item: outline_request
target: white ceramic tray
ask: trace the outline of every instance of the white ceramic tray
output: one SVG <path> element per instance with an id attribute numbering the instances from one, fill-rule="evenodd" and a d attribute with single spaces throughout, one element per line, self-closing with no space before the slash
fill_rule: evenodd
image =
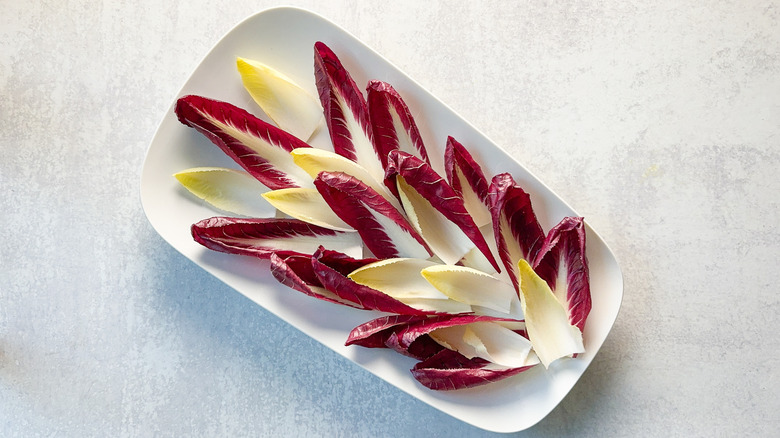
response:
<path id="1" fill-rule="evenodd" d="M 219 215 L 180 187 L 172 174 L 186 168 L 198 166 L 236 167 L 221 151 L 196 131 L 179 123 L 173 111 L 175 100 L 165 115 L 148 149 L 141 177 L 141 198 L 146 215 L 157 232 L 177 250 L 210 273 L 298 329 L 403 391 L 442 411 L 477 427 L 496 432 L 511 432 L 526 429 L 544 418 L 568 393 L 598 352 L 617 316 L 623 295 L 622 275 L 615 258 L 602 239 L 591 228 L 587 230 L 587 256 L 589 260 L 593 306 L 584 334 L 586 352 L 575 359 L 559 360 L 547 370 L 539 367 L 496 383 L 460 391 L 436 392 L 425 388 L 416 382 L 409 371 L 415 361 L 388 350 L 344 346 L 347 335 L 354 326 L 374 318 L 376 314 L 335 305 L 308 297 L 279 285 L 268 272 L 268 262 L 209 251 L 192 241 L 189 230 L 191 224 L 203 218 Z M 545 231 L 565 216 L 577 215 L 570 207 L 509 155 L 389 62 L 338 26 L 306 10 L 285 7 L 268 10 L 249 17 L 227 33 L 205 57 L 177 95 L 197 94 L 230 102 L 262 117 L 262 113 L 243 88 L 235 64 L 237 56 L 258 60 L 284 72 L 298 83 L 316 93 L 313 76 L 313 44 L 322 40 L 335 51 L 360 87 L 370 79 L 381 79 L 392 84 L 405 99 L 416 118 L 433 163 L 440 171 L 446 135 L 451 135 L 468 147 L 488 176 L 509 171 L 532 197 L 534 208 Z M 328 146 L 327 132 L 310 142 L 315 146 Z M 275 213 L 269 205 L 268 217 Z"/>

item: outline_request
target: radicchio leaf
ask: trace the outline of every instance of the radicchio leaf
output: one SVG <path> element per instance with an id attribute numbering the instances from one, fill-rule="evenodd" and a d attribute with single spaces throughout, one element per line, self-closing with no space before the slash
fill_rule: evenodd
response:
<path id="1" fill-rule="evenodd" d="M 402 329 L 395 332 L 387 340 L 387 345 L 404 354 L 416 340 L 422 336 L 427 335 L 437 329 L 457 326 L 469 324 L 476 322 L 482 322 L 515 321 L 510 319 L 470 314 L 459 314 L 455 315 L 434 315 L 413 324 L 409 324 Z"/>
<path id="2" fill-rule="evenodd" d="M 349 73 L 336 55 L 328 46 L 321 42 L 316 42 L 315 49 L 314 70 L 319 97 L 323 107 L 325 119 L 335 152 L 358 163 L 369 171 L 380 182 L 384 174 L 382 165 L 374 147 L 366 100 Z"/>
<path id="3" fill-rule="evenodd" d="M 536 365 L 513 368 L 489 368 L 489 362 L 479 358 L 469 359 L 457 352 L 448 349 L 444 349 L 435 355 L 415 365 L 410 372 L 423 386 L 433 390 L 456 390 L 479 386 L 504 379 L 518 374 L 531 368 Z"/>
<path id="4" fill-rule="evenodd" d="M 407 209 L 411 223 L 415 226 L 431 248 L 445 263 L 455 264 L 475 245 L 496 271 L 500 269 L 483 236 L 466 209 L 461 198 L 444 179 L 433 170 L 431 166 L 418 158 L 402 151 L 394 150 L 388 155 L 388 165 L 386 177 L 389 181 L 395 178 L 401 192 L 405 193 L 405 203 L 411 203 Z M 458 234 L 458 229 L 471 242 L 470 247 L 452 246 L 458 235 L 448 234 L 445 238 L 444 231 Z M 426 211 L 416 211 L 414 219 L 410 210 L 416 210 L 412 205 L 416 203 Z M 425 219 L 430 217 L 429 229 L 425 230 Z M 441 227 L 449 224 L 455 225 L 448 230 L 442 230 Z M 413 193 L 403 192 L 406 186 L 412 189 Z M 433 240 L 434 234 L 439 234 L 441 238 Z"/>
<path id="5" fill-rule="evenodd" d="M 576 326 L 582 331 L 592 306 L 589 282 L 589 272 L 585 249 L 585 243 L 586 237 L 583 218 L 579 217 L 566 217 L 549 232 L 539 252 L 534 268 L 535 272 L 547 282 L 556 297 L 567 310 L 570 323 Z"/>
<path id="6" fill-rule="evenodd" d="M 390 313 L 410 315 L 423 315 L 431 313 L 413 308 L 381 292 L 366 286 L 361 285 L 353 281 L 334 267 L 328 265 L 325 250 L 321 247 L 312 258 L 312 266 L 318 279 L 325 289 L 337 295 L 343 299 L 354 303 L 362 309 L 383 311 Z M 343 269 L 345 265 L 341 265 L 337 267 Z M 342 258 L 339 263 L 346 262 Z"/>
<path id="7" fill-rule="evenodd" d="M 390 315 L 377 318 L 360 325 L 351 331 L 346 345 L 356 344 L 368 348 L 391 348 L 404 355 L 420 360 L 430 357 L 445 348 L 426 335 L 419 336 L 407 346 L 400 348 L 397 343 L 397 333 L 409 326 L 424 322 L 429 317 L 418 315 Z"/>
<path id="8" fill-rule="evenodd" d="M 272 253 L 270 256 L 270 270 L 273 276 L 283 285 L 312 297 L 337 304 L 346 305 L 352 307 L 358 307 L 353 303 L 346 301 L 324 289 L 314 273 L 311 262 L 311 256 L 290 256 L 283 259 L 277 255 Z"/>
<path id="9" fill-rule="evenodd" d="M 314 255 L 314 257 L 324 264 L 345 276 L 349 275 L 351 272 L 369 264 L 379 261 L 379 259 L 373 258 L 355 258 L 345 253 L 320 246 Z"/>
<path id="10" fill-rule="evenodd" d="M 194 95 L 189 95 L 178 99 L 175 111 L 180 122 L 198 130 L 259 181 L 271 189 L 298 187 L 311 187 L 311 178 L 295 164 L 289 154 L 293 149 L 311 147 L 296 137 L 256 117 L 244 110 L 228 103 Z"/>
<path id="11" fill-rule="evenodd" d="M 415 258 L 428 258 L 431 254 L 423 240 L 398 210 L 380 194 L 360 180 L 341 172 L 321 172 L 314 181 L 315 186 L 335 214 L 347 224 L 357 230 L 367 248 L 376 256 L 380 258 L 410 257 Z"/>
<path id="12" fill-rule="evenodd" d="M 519 260 L 534 261 L 544 240 L 544 233 L 532 208 L 530 197 L 514 180 L 510 174 L 504 173 L 494 177 L 490 186 L 489 193 L 494 232 L 499 255 L 516 290 L 519 290 L 517 264 Z"/>
<path id="13" fill-rule="evenodd" d="M 368 109 L 376 147 L 383 167 L 387 168 L 387 156 L 391 150 L 400 150 L 416 156 L 430 164 L 423 141 L 413 117 L 408 107 L 396 90 L 388 83 L 376 79 L 368 82 L 367 93 Z"/>
<path id="14" fill-rule="evenodd" d="M 409 324 L 418 322 L 426 318 L 426 316 L 414 315 L 387 315 L 375 319 L 362 324 L 354 328 L 349 335 L 345 345 L 357 345 L 369 348 L 387 348 L 386 342 L 389 336 L 396 330 Z"/>
<path id="15" fill-rule="evenodd" d="M 213 250 L 227 253 L 244 255 L 267 259 L 274 253 L 281 257 L 293 255 L 310 255 L 326 242 L 330 247 L 345 250 L 360 246 L 359 236 L 355 233 L 336 231 L 312 225 L 296 219 L 262 218 L 244 218 L 214 217 L 202 220 L 192 225 L 191 230 L 193 238 L 202 245 Z"/>
<path id="16" fill-rule="evenodd" d="M 466 209 L 479 227 L 491 223 L 492 218 L 489 207 L 489 183 L 481 168 L 464 146 L 452 137 L 448 137 L 445 152 L 445 169 L 448 182 L 457 193 L 463 198 Z"/>

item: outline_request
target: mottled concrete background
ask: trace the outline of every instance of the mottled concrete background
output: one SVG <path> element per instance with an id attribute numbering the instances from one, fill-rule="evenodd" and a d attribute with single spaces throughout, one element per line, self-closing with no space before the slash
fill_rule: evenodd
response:
<path id="1" fill-rule="evenodd" d="M 780 185 L 780 3 L 760 1 L 558 2 L 326 2 L 294 1 L 335 21 L 375 48 L 514 155 L 589 221 L 615 250 L 625 275 L 625 299 L 612 333 L 584 377 L 557 409 L 524 436 L 768 436 L 780 429 L 780 339 L 777 335 Z M 162 115 L 197 62 L 224 33 L 248 15 L 274 5 L 266 1 L 201 1 L 39 2 L 0 1 L 0 227 L 0 436 L 482 436 L 486 434 L 403 394 L 301 334 L 207 274 L 166 245 L 146 221 L 139 200 L 139 175 L 146 148 Z"/>

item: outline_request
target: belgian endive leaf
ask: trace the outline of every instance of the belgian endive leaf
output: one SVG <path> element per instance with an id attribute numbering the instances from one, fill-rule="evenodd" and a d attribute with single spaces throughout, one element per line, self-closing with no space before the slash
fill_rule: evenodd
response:
<path id="1" fill-rule="evenodd" d="M 181 185 L 194 195 L 220 210 L 245 216 L 256 217 L 266 216 L 269 212 L 269 208 L 260 194 L 268 190 L 253 177 L 244 171 L 233 169 L 217 167 L 198 167 L 180 171 L 173 175 Z"/>
<path id="2" fill-rule="evenodd" d="M 357 233 L 336 231 L 312 225 L 297 219 L 285 219 L 269 218 L 263 219 L 249 218 L 214 217 L 202 220 L 192 225 L 191 232 L 194 239 L 203 246 L 216 251 L 268 259 L 273 253 L 283 257 L 294 255 L 310 256 L 322 245 L 342 252 L 360 254 L 362 246 Z"/>
<path id="3" fill-rule="evenodd" d="M 302 148 L 291 151 L 291 155 L 295 164 L 309 174 L 313 180 L 322 172 L 340 172 L 351 176 L 359 180 L 382 196 L 389 203 L 401 213 L 402 208 L 397 198 L 390 192 L 386 186 L 382 183 L 383 179 L 377 179 L 373 176 L 363 167 L 357 163 L 342 156 L 329 151 L 315 148 Z"/>
<path id="4" fill-rule="evenodd" d="M 387 339 L 386 344 L 390 347 L 402 353 L 406 350 L 419 339 L 437 330 L 451 327 L 462 326 L 478 322 L 504 322 L 509 320 L 502 318 L 498 318 L 486 316 L 469 314 L 456 314 L 454 315 L 434 315 L 416 322 L 408 324 L 396 331 Z"/>
<path id="5" fill-rule="evenodd" d="M 253 99 L 260 107 L 280 128 L 306 142 L 322 123 L 322 108 L 318 100 L 298 85 L 291 79 L 282 73 L 264 64 L 254 60 L 237 57 L 237 67 L 245 88 Z"/>
<path id="6" fill-rule="evenodd" d="M 390 334 L 399 327 L 403 327 L 411 323 L 420 321 L 427 317 L 419 315 L 387 315 L 375 319 L 362 324 L 351 330 L 345 345 L 359 345 L 368 348 L 387 348 L 386 341 Z"/>
<path id="7" fill-rule="evenodd" d="M 256 117 L 244 110 L 228 103 L 194 95 L 189 95 L 178 99 L 176 107 L 176 113 L 180 122 L 197 130 L 219 147 L 249 173 L 270 189 L 297 187 L 312 187 L 311 178 L 294 163 L 289 153 L 292 149 L 310 147 L 305 142 L 275 126 Z"/>
<path id="8" fill-rule="evenodd" d="M 513 368 L 502 367 L 493 365 L 484 359 L 478 358 L 469 359 L 457 352 L 447 349 L 443 349 L 434 355 L 416 364 L 411 371 L 414 378 L 427 388 L 440 391 L 455 390 L 479 386 L 494 382 L 516 375 L 531 368 L 536 365 Z M 534 357 L 533 351 L 528 357 Z"/>
<path id="9" fill-rule="evenodd" d="M 446 300 L 450 298 L 434 287 L 425 279 L 421 273 L 424 269 L 436 266 L 435 262 L 421 259 L 407 258 L 394 258 L 379 261 L 362 267 L 350 273 L 349 278 L 356 282 L 384 292 L 397 298 L 426 298 L 442 300 Z"/>
<path id="10" fill-rule="evenodd" d="M 270 254 L 270 270 L 275 279 L 284 285 L 292 289 L 303 293 L 312 297 L 337 304 L 346 305 L 352 307 L 358 307 L 353 303 L 343 299 L 322 287 L 313 271 L 311 260 L 311 256 L 299 256 L 295 255 L 282 258 L 276 254 Z"/>
<path id="11" fill-rule="evenodd" d="M 583 218 L 579 217 L 567 217 L 550 230 L 538 255 L 534 269 L 547 283 L 560 303 L 565 307 L 569 316 L 569 322 L 583 331 L 592 305 L 589 282 L 589 272 L 585 249 L 585 243 L 586 237 Z"/>
<path id="12" fill-rule="evenodd" d="M 404 355 L 421 360 L 432 356 L 445 348 L 428 336 L 417 337 L 411 344 L 402 348 L 398 346 L 397 339 L 398 333 L 410 326 L 426 322 L 430 317 L 426 315 L 386 315 L 356 326 L 350 333 L 346 345 L 358 345 L 368 348 L 392 348 Z"/>
<path id="13" fill-rule="evenodd" d="M 312 258 L 334 270 L 344 276 L 346 276 L 353 271 L 369 264 L 379 261 L 379 259 L 373 258 L 361 258 L 336 250 L 329 249 L 321 245 L 312 257 Z"/>
<path id="14" fill-rule="evenodd" d="M 521 259 L 518 264 L 518 270 L 520 281 L 520 296 L 526 324 L 526 330 L 534 350 L 546 368 L 554 361 L 562 357 L 584 352 L 582 334 L 579 328 L 571 324 L 566 310 L 553 294 L 548 284 L 537 275 L 525 259 Z"/>
<path id="15" fill-rule="evenodd" d="M 318 41 L 315 45 L 315 58 L 314 67 L 316 82 L 320 100 L 323 107 L 326 122 L 335 152 L 363 166 L 376 180 L 381 181 L 384 175 L 383 167 L 373 143 L 373 136 L 368 114 L 367 103 L 361 91 L 336 55 L 328 46 Z"/>
<path id="16" fill-rule="evenodd" d="M 468 358 L 480 357 L 492 363 L 510 368 L 527 366 L 534 364 L 528 362 L 529 356 L 532 346 L 530 341 L 521 335 L 494 322 L 475 322 L 469 324 L 440 328 L 431 332 L 430 336 L 438 342 L 448 348 L 459 352 Z"/>
<path id="17" fill-rule="evenodd" d="M 370 120 L 373 131 L 376 148 L 383 166 L 387 167 L 387 156 L 391 150 L 399 150 L 414 155 L 430 164 L 423 141 L 413 117 L 408 107 L 396 90 L 388 83 L 377 80 L 371 80 L 367 88 L 367 101 Z"/>
<path id="18" fill-rule="evenodd" d="M 510 174 L 504 173 L 494 177 L 489 188 L 489 194 L 494 232 L 499 256 L 514 286 L 518 288 L 518 280 L 517 265 L 518 261 L 523 260 L 533 263 L 544 240 L 544 233 L 537 219 L 532 207 L 530 197 L 514 180 Z"/>
<path id="19" fill-rule="evenodd" d="M 312 258 L 312 265 L 317 278 L 324 288 L 345 300 L 352 302 L 363 309 L 381 311 L 390 313 L 410 315 L 423 315 L 433 313 L 412 307 L 386 294 L 372 288 L 357 283 L 350 279 L 341 271 L 344 265 L 340 260 L 335 266 L 327 257 L 328 253 L 324 248 L 320 247 L 314 254 Z"/>
<path id="20" fill-rule="evenodd" d="M 489 206 L 489 183 L 480 166 L 464 146 L 452 137 L 448 137 L 445 152 L 445 169 L 448 182 L 452 187 L 464 199 L 464 205 L 478 227 L 492 223 L 492 217 Z"/>
<path id="21" fill-rule="evenodd" d="M 462 266 L 444 265 L 437 264 L 426 267 L 421 271 L 422 276 L 433 286 L 451 299 L 474 306 L 484 307 L 510 316 L 515 302 L 519 305 L 518 297 L 516 292 L 511 285 L 503 282 L 490 275 L 478 270 Z"/>
<path id="22" fill-rule="evenodd" d="M 480 270 L 502 280 L 507 283 L 512 284 L 506 268 L 499 272 L 489 263 L 480 250 L 474 247 L 462 258 L 461 263 L 465 266 Z M 492 223 L 489 223 L 478 228 L 484 237 L 488 247 L 495 260 L 500 260 Z"/>
<path id="23" fill-rule="evenodd" d="M 462 198 L 425 162 L 414 156 L 394 149 L 389 155 L 387 174 L 389 180 L 395 179 L 402 203 L 409 219 L 434 253 L 447 264 L 456 264 L 475 246 L 496 271 L 500 270 L 483 236 L 464 206 Z"/>
<path id="24" fill-rule="evenodd" d="M 427 258 L 431 255 L 424 241 L 395 207 L 373 189 L 354 177 L 340 172 L 321 172 L 315 180 L 315 186 L 331 210 L 347 224 L 357 230 L 367 247 L 376 257 L 384 258 L 406 257 Z"/>
<path id="25" fill-rule="evenodd" d="M 471 312 L 471 307 L 467 304 L 453 300 L 426 281 L 421 274 L 421 270 L 436 264 L 427 260 L 407 258 L 396 258 L 378 261 L 360 268 L 349 274 L 349 278 L 357 283 L 382 292 L 412 307 L 427 311 L 441 313 L 462 313 Z"/>
<path id="26" fill-rule="evenodd" d="M 269 191 L 261 195 L 273 206 L 283 213 L 295 218 L 314 225 L 340 231 L 356 231 L 332 211 L 329 205 L 315 188 L 288 188 Z"/>

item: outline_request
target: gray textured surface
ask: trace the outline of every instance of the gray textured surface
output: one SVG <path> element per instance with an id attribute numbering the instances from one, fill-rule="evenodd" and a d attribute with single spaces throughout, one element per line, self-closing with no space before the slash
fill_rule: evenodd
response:
<path id="1" fill-rule="evenodd" d="M 780 257 L 780 177 L 780 5 L 776 2 L 648 2 L 574 2 L 563 5 L 410 1 L 375 4 L 364 2 L 291 2 L 327 16 L 388 58 L 519 159 L 588 220 L 616 251 L 625 276 L 625 299 L 612 333 L 584 377 L 556 410 L 522 436 L 681 436 L 770 435 L 780 428 L 777 261 Z M 485 434 L 408 397 L 301 334 L 201 271 L 163 242 L 146 222 L 138 197 L 139 174 L 146 147 L 175 93 L 206 51 L 240 19 L 274 4 L 265 1 L 209 2 L 21 2 L 2 0 L 0 4 L 0 176 L 3 243 L 0 247 L 0 427 L 3 436 L 481 436 Z"/>

